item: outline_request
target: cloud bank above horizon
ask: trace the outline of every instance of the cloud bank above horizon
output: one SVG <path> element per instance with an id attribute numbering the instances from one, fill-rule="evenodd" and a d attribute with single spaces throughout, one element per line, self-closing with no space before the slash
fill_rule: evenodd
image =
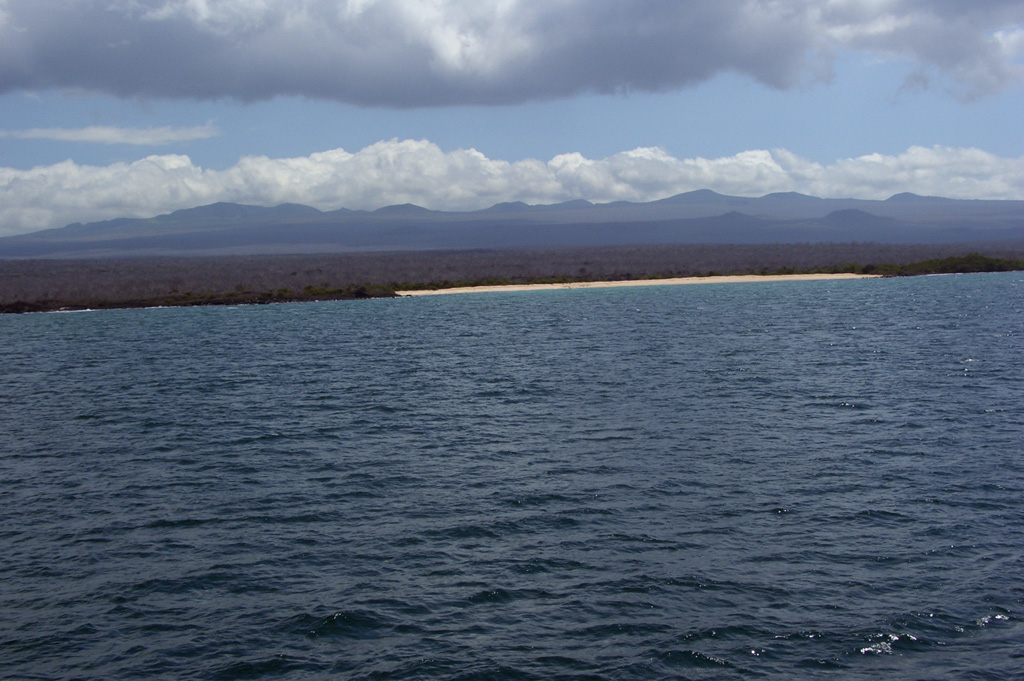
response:
<path id="1" fill-rule="evenodd" d="M 475 104 L 511 104 L 594 93 L 660 92 L 692 86 L 725 72 L 741 73 L 772 88 L 785 89 L 830 80 L 836 53 L 851 52 L 907 64 L 905 88 L 922 88 L 939 79 L 953 95 L 967 101 L 1024 82 L 1024 5 L 1018 0 L 957 1 L 953 0 L 738 0 L 654 2 L 643 0 L 119 0 L 0 0 L 0 93 L 52 89 L 77 90 L 131 98 L 231 99 L 253 101 L 293 95 L 368 106 L 415 107 Z"/>
<path id="2" fill-rule="evenodd" d="M 512 162 L 489 158 L 472 148 L 446 152 L 427 140 L 381 141 L 353 153 L 339 148 L 296 158 L 246 157 L 225 170 L 204 169 L 183 155 L 154 155 L 132 162 L 98 166 L 80 165 L 70 161 L 24 170 L 0 167 L 0 237 L 72 224 L 121 217 L 145 217 L 222 201 L 269 206 L 294 202 L 326 210 L 341 208 L 370 209 L 407 202 L 438 210 L 476 210 L 509 200 L 541 205 L 581 198 L 595 202 L 653 200 L 704 188 L 731 195 L 758 196 L 773 192 L 792 191 L 828 198 L 884 199 L 901 192 L 957 198 L 1024 199 L 1024 158 L 1004 158 L 976 149 L 940 147 L 913 147 L 898 155 L 873 154 L 824 164 L 809 161 L 783 149 L 746 151 L 723 158 L 676 158 L 657 147 L 639 148 L 594 160 L 577 153 L 558 155 L 548 161 L 529 159 Z"/>

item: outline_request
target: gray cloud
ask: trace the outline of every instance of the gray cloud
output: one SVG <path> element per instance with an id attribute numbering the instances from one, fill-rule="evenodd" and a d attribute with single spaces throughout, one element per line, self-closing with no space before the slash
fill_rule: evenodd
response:
<path id="1" fill-rule="evenodd" d="M 56 141 L 145 146 L 158 146 L 219 136 L 220 132 L 216 126 L 209 123 L 203 126 L 187 127 L 176 127 L 166 126 L 146 128 L 131 128 L 104 126 L 91 126 L 83 128 L 35 128 L 23 130 L 0 130 L 0 138 L 25 139 L 38 139 Z"/>
<path id="2" fill-rule="evenodd" d="M 591 92 L 656 91 L 686 87 L 725 71 L 740 72 L 772 87 L 783 88 L 826 75 L 829 55 L 843 49 L 914 62 L 910 67 L 942 74 L 960 98 L 981 96 L 1020 82 L 1024 7 L 1019 0 L 829 0 L 716 0 L 433 0 L 0 0 L 0 93 L 22 89 L 73 88 L 131 97 L 234 98 L 245 101 L 292 95 L 397 107 L 511 103 Z"/>
<path id="3" fill-rule="evenodd" d="M 446 152 L 427 140 L 382 141 L 355 152 L 336 149 L 295 158 L 246 157 L 230 168 L 215 171 L 197 166 L 185 155 L 155 155 L 130 163 L 86 167 L 70 161 L 24 170 L 0 167 L 0 236 L 90 221 L 126 216 L 142 217 L 219 201 L 264 205 L 294 202 L 329 210 L 341 207 L 368 209 L 408 202 L 436 209 L 463 210 L 483 208 L 505 200 L 541 204 L 581 198 L 597 202 L 621 200 L 646 201 L 707 187 L 725 194 L 756 196 L 779 191 L 797 191 L 817 196 L 882 199 L 902 191 L 959 198 L 1024 199 L 1024 158 L 1005 158 L 975 149 L 915 146 L 898 155 L 874 154 L 821 165 L 784 150 L 754 150 L 716 159 L 676 158 L 659 148 L 640 148 L 593 160 L 576 153 L 559 155 L 548 161 L 530 159 L 513 162 L 489 158 L 472 149 Z"/>

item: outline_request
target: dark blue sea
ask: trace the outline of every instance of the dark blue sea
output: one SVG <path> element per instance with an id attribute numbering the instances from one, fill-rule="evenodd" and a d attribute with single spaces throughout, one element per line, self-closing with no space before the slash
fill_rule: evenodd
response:
<path id="1" fill-rule="evenodd" d="M 654 679 L 1019 679 L 1024 677 L 1024 273 L 886 279 L 541 291 L 298 304 L 9 315 L 0 318 L 0 675 L 5 679 L 649 680 Z"/>

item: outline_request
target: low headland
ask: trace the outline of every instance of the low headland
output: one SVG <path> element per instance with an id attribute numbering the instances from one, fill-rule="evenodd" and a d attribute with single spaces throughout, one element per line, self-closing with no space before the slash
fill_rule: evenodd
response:
<path id="1" fill-rule="evenodd" d="M 837 279 L 967 272 L 1024 270 L 1024 242 L 969 244 L 815 244 L 622 246 L 585 248 L 431 251 L 332 254 L 54 260 L 0 260 L 0 313 L 117 308 L 255 304 L 390 297 L 487 290 L 522 290 L 532 288 L 578 288 L 813 279 Z"/>

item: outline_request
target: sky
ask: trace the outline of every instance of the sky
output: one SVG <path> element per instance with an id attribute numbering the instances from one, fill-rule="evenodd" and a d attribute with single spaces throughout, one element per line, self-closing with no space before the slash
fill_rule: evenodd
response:
<path id="1" fill-rule="evenodd" d="M 1017 0 L 86 0 L 0 0 L 0 237 L 115 217 L 146 217 L 223 200 L 268 206 L 291 201 L 320 208 L 373 209 L 402 202 L 445 210 L 474 210 L 507 200 L 541 204 L 578 199 L 647 201 L 701 188 L 745 197 L 790 190 L 823 197 L 881 199 L 903 192 L 959 198 L 1024 199 L 1024 2 Z"/>

